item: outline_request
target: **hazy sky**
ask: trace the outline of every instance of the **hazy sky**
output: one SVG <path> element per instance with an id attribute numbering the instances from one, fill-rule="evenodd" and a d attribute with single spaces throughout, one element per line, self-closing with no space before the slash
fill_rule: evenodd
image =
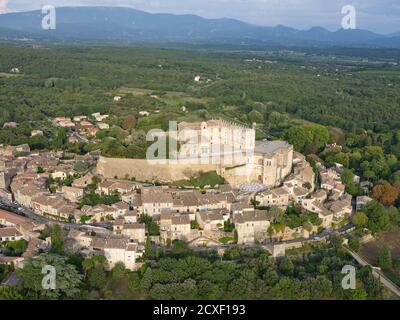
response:
<path id="1" fill-rule="evenodd" d="M 65 6 L 76 6 L 80 5 L 89 6 L 97 5 L 112 6 L 124 6 L 152 12 L 161 12 L 183 14 L 194 14 L 209 18 L 219 18 L 224 17 L 233 18 L 259 25 L 272 26 L 280 24 L 302 29 L 306 29 L 315 26 L 322 26 L 332 30 L 341 28 L 341 10 L 344 5 L 353 5 L 357 10 L 357 28 L 368 29 L 376 32 L 385 33 L 400 32 L 400 0 L 0 0 L 0 12 L 26 11 L 40 8 L 44 5 Z"/>

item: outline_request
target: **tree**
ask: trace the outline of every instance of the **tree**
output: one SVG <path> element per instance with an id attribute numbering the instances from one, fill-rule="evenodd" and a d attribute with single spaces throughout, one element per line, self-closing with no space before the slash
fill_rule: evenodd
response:
<path id="1" fill-rule="evenodd" d="M 358 252 L 360 250 L 361 246 L 360 237 L 356 236 L 350 238 L 348 243 L 350 248 L 351 249 L 356 252 Z"/>
<path id="2" fill-rule="evenodd" d="M 262 114 L 256 110 L 252 110 L 248 115 L 249 119 L 251 123 L 263 124 L 264 122 L 264 118 Z"/>
<path id="3" fill-rule="evenodd" d="M 383 269 L 387 270 L 392 268 L 392 260 L 390 248 L 386 245 L 385 245 L 381 247 L 378 254 L 378 265 Z"/>
<path id="4" fill-rule="evenodd" d="M 227 232 L 231 232 L 233 231 L 235 226 L 234 225 L 229 218 L 228 220 L 224 222 L 224 231 Z"/>
<path id="5" fill-rule="evenodd" d="M 117 262 L 114 267 L 111 271 L 111 275 L 113 280 L 119 280 L 123 279 L 127 272 L 127 270 L 123 262 Z"/>
<path id="6" fill-rule="evenodd" d="M 383 205 L 388 206 L 393 205 L 396 201 L 399 196 L 399 193 L 397 188 L 393 186 L 387 181 L 383 180 L 377 185 L 373 188 L 373 192 L 372 193 L 373 197 L 382 203 Z"/>
<path id="7" fill-rule="evenodd" d="M 307 221 L 303 223 L 303 227 L 306 231 L 311 232 L 313 228 L 313 225 L 308 221 Z"/>
<path id="8" fill-rule="evenodd" d="M 368 217 L 368 221 L 366 226 L 373 234 L 381 230 L 387 229 L 390 225 L 390 217 L 387 211 L 384 206 L 379 201 L 373 200 L 363 207 L 363 211 Z"/>
<path id="9" fill-rule="evenodd" d="M 22 288 L 25 296 L 31 299 L 69 299 L 78 298 L 80 294 L 80 288 L 82 284 L 83 276 L 77 271 L 75 266 L 70 264 L 67 262 L 68 258 L 59 255 L 43 253 L 27 262 L 22 269 L 17 269 L 17 275 L 22 281 Z M 42 270 L 44 266 L 51 266 L 55 267 L 56 283 L 55 289 L 50 290 L 43 288 L 42 283 L 43 277 Z"/>
<path id="10" fill-rule="evenodd" d="M 20 291 L 17 288 L 6 285 L 1 285 L 0 288 L 0 301 L 3 300 L 24 300 L 24 298 Z"/>
<path id="11" fill-rule="evenodd" d="M 285 258 L 281 260 L 279 266 L 279 271 L 285 275 L 289 276 L 290 274 L 291 276 L 294 270 L 294 266 L 293 262 L 289 259 L 287 258 Z"/>
<path id="12" fill-rule="evenodd" d="M 107 282 L 107 276 L 105 270 L 99 265 L 98 265 L 93 268 L 89 269 L 87 273 L 86 280 L 89 286 L 94 289 L 101 290 L 106 286 Z"/>
<path id="13" fill-rule="evenodd" d="M 46 171 L 42 168 L 44 167 L 38 166 L 37 169 L 37 173 L 40 174 L 45 172 Z"/>
<path id="14" fill-rule="evenodd" d="M 362 212 L 356 212 L 351 218 L 352 221 L 357 228 L 362 228 L 366 226 L 368 222 L 368 218 L 366 214 Z"/>
<path id="15" fill-rule="evenodd" d="M 238 242 L 238 233 L 236 229 L 234 231 L 234 243 L 237 244 Z"/>
<path id="16" fill-rule="evenodd" d="M 152 258 L 154 254 L 154 250 L 153 246 L 151 242 L 150 236 L 147 236 L 146 241 L 145 247 L 145 251 L 144 252 L 146 257 L 148 258 Z"/>
<path id="17" fill-rule="evenodd" d="M 129 115 L 125 117 L 122 124 L 122 128 L 125 130 L 129 130 L 133 129 L 136 125 L 136 119 L 133 115 Z"/>
<path id="18" fill-rule="evenodd" d="M 108 268 L 108 263 L 106 258 L 102 255 L 95 255 L 90 258 L 84 260 L 82 264 L 83 269 L 85 273 L 85 277 L 86 279 L 87 272 L 92 269 L 93 269 L 98 266 L 99 266 L 104 269 Z"/>
<path id="19" fill-rule="evenodd" d="M 183 257 L 191 253 L 192 252 L 188 245 L 188 243 L 184 241 L 178 240 L 177 239 L 172 241 L 172 252 L 175 256 L 182 257 Z"/>
<path id="20" fill-rule="evenodd" d="M 303 185 L 303 187 L 309 190 L 313 189 L 312 188 L 312 186 L 310 182 L 305 182 Z"/>
<path id="21" fill-rule="evenodd" d="M 191 223 L 191 229 L 199 229 L 199 227 L 200 227 L 198 222 L 195 220 L 193 220 L 189 223 Z"/>
<path id="22" fill-rule="evenodd" d="M 303 152 L 309 154 L 316 153 L 328 143 L 330 135 L 328 130 L 326 127 L 318 125 L 296 125 L 298 126 L 293 126 L 286 130 L 284 134 L 285 139 L 291 143 L 294 147 L 296 151 Z"/>
<path id="23" fill-rule="evenodd" d="M 51 253 L 62 254 L 64 253 L 64 239 L 63 232 L 60 226 L 61 225 L 55 224 L 52 229 L 51 234 L 51 247 L 50 251 Z"/>
<path id="24" fill-rule="evenodd" d="M 354 173 L 349 169 L 347 169 L 345 168 L 342 173 L 341 175 L 341 179 L 344 184 L 347 185 L 353 182 L 354 178 Z"/>
<path id="25" fill-rule="evenodd" d="M 160 234 L 160 230 L 158 224 L 153 221 L 152 217 L 146 214 L 143 214 L 139 216 L 139 222 L 145 224 L 147 231 L 149 235 L 158 235 Z"/>
<path id="26" fill-rule="evenodd" d="M 270 207 L 269 212 L 272 218 L 272 222 L 275 223 L 281 223 L 284 219 L 284 211 L 278 207 L 276 206 L 271 206 L 271 209 Z"/>
<path id="27" fill-rule="evenodd" d="M 59 128 L 56 135 L 55 139 L 53 141 L 53 148 L 56 149 L 63 149 L 67 141 L 67 129 L 65 128 Z"/>
<path id="28" fill-rule="evenodd" d="M 87 170 L 88 168 L 88 164 L 86 162 L 82 161 L 77 161 L 74 166 L 74 169 L 79 172 L 82 172 Z"/>

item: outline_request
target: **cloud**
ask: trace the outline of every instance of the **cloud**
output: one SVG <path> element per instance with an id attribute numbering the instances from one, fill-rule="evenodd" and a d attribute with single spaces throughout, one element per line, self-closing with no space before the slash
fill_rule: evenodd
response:
<path id="1" fill-rule="evenodd" d="M 77 6 L 81 5 L 88 6 L 100 5 L 105 6 L 121 6 L 130 7 L 151 12 L 164 12 L 180 14 L 196 14 L 208 18 L 219 18 L 224 17 L 233 18 L 255 24 L 271 26 L 281 24 L 303 29 L 309 28 L 313 26 L 322 26 L 332 30 L 339 29 L 341 25 L 341 8 L 345 5 L 350 4 L 356 6 L 358 27 L 384 33 L 400 31 L 400 9 L 399 0 L 34 0 L 12 0 L 8 6 L 8 11 L 22 11 L 36 9 L 48 4 L 56 6 Z M 1 4 L 5 0 L 0 0 Z"/>

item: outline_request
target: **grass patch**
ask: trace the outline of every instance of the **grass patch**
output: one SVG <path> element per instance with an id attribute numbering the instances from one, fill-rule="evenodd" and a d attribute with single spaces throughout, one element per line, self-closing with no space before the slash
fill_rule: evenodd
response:
<path id="1" fill-rule="evenodd" d="M 204 187 L 209 186 L 214 187 L 217 185 L 221 185 L 225 183 L 225 179 L 220 176 L 215 172 L 217 171 L 212 171 L 208 172 L 205 172 L 193 177 L 188 180 L 182 180 L 176 181 L 172 184 L 177 187 L 194 187 L 203 189 Z"/>
<path id="2" fill-rule="evenodd" d="M 224 244 L 231 243 L 235 240 L 234 239 L 233 237 L 223 237 L 219 239 L 219 243 L 220 242 Z"/>

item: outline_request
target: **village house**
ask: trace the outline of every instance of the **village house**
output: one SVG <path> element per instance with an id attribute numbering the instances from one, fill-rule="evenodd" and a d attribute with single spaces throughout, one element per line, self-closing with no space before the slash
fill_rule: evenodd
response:
<path id="1" fill-rule="evenodd" d="M 42 136 L 43 136 L 43 131 L 41 130 L 32 130 L 31 133 L 31 137 Z"/>
<path id="2" fill-rule="evenodd" d="M 171 209 L 173 206 L 173 199 L 171 194 L 162 190 L 158 188 L 153 188 L 143 188 L 141 192 L 141 197 L 143 209 L 144 213 L 151 216 L 161 213 L 162 209 Z"/>
<path id="3" fill-rule="evenodd" d="M 321 187 L 323 189 L 330 191 L 334 189 L 337 183 L 341 183 L 341 179 L 339 175 L 337 174 L 335 170 L 330 169 L 326 170 L 322 165 L 318 168 L 320 169 Z"/>
<path id="4" fill-rule="evenodd" d="M 131 192 L 124 194 L 121 195 L 121 200 L 129 204 L 130 208 L 131 208 L 139 212 L 143 212 L 143 210 L 141 194 L 139 194 L 135 191 Z"/>
<path id="5" fill-rule="evenodd" d="M 36 185 L 32 182 L 22 183 L 23 184 L 15 183 L 13 182 L 11 185 L 11 189 L 14 196 L 14 200 L 20 204 L 21 205 L 28 208 L 32 208 L 32 204 L 34 199 L 46 193 L 46 190 L 44 190 Z"/>
<path id="6" fill-rule="evenodd" d="M 84 192 L 84 190 L 80 188 L 66 186 L 62 186 L 61 191 L 63 194 L 64 198 L 74 203 L 76 203 L 80 201 L 83 196 Z"/>
<path id="7" fill-rule="evenodd" d="M 284 187 L 280 187 L 280 188 L 269 189 L 261 192 L 256 195 L 255 199 L 259 202 L 260 206 L 271 206 L 286 207 L 289 203 L 289 192 Z"/>
<path id="8" fill-rule="evenodd" d="M 56 166 L 58 167 L 54 168 L 50 174 L 51 178 L 56 179 L 64 180 L 65 179 L 70 175 L 72 175 L 74 174 L 74 170 L 71 168 L 66 167 L 68 166 Z"/>
<path id="9" fill-rule="evenodd" d="M 334 213 L 334 217 L 336 220 L 340 220 L 344 218 L 346 216 L 350 216 L 352 212 L 352 208 L 351 203 L 348 202 L 343 200 L 335 200 L 337 201 L 328 202 L 326 205 L 327 208 Z"/>
<path id="10" fill-rule="evenodd" d="M 0 198 L 4 201 L 12 202 L 13 200 L 13 196 L 11 192 L 3 188 L 0 188 Z"/>
<path id="11" fill-rule="evenodd" d="M 107 260 L 109 268 L 111 269 L 119 262 L 123 263 L 127 269 L 134 271 L 137 269 L 136 262 L 137 258 L 143 255 L 143 250 L 140 249 L 137 243 L 130 243 L 127 239 L 101 238 L 93 238 L 89 248 L 92 250 L 93 254 L 99 254 L 104 256 Z"/>
<path id="12" fill-rule="evenodd" d="M 233 217 L 238 214 L 240 214 L 244 212 L 251 212 L 255 210 L 253 206 L 247 202 L 245 202 L 239 201 L 241 202 L 236 202 L 231 204 L 230 209 L 232 216 Z"/>
<path id="13" fill-rule="evenodd" d="M 367 196 L 358 196 L 356 199 L 356 210 L 359 211 L 363 209 L 363 207 L 373 200 L 373 199 Z"/>
<path id="14" fill-rule="evenodd" d="M 199 210 L 201 211 L 219 209 L 223 209 L 227 208 L 227 197 L 223 194 L 216 194 L 210 193 L 204 194 L 200 193 L 198 194 Z"/>
<path id="15" fill-rule="evenodd" d="M 322 204 L 323 203 L 326 201 L 327 197 L 327 192 L 324 190 L 322 189 L 312 194 L 301 200 L 301 206 L 306 209 L 309 210 L 309 209 L 314 202 L 315 201 L 316 201 Z"/>
<path id="16" fill-rule="evenodd" d="M 125 216 L 125 215 L 129 210 L 129 204 L 125 202 L 121 201 L 118 202 L 111 205 L 115 210 L 115 213 L 116 217 L 120 217 Z"/>
<path id="17" fill-rule="evenodd" d="M 333 212 L 329 210 L 324 206 L 322 202 L 316 199 L 315 199 L 310 203 L 306 202 L 305 204 L 307 205 L 305 209 L 313 213 L 317 213 L 319 218 L 322 220 L 321 226 L 325 228 L 330 228 L 332 224 L 334 216 Z"/>
<path id="18" fill-rule="evenodd" d="M 267 238 L 267 231 L 270 223 L 267 211 L 256 210 L 252 212 L 244 212 L 235 216 L 234 222 L 238 238 L 238 244 L 252 244 L 257 241 L 261 241 Z"/>
<path id="19" fill-rule="evenodd" d="M 36 213 L 42 215 L 49 215 L 55 218 L 61 218 L 64 220 L 68 220 L 74 216 L 75 212 L 75 206 L 66 200 L 59 194 L 52 194 L 50 195 L 42 195 L 35 198 L 32 202 L 32 210 Z"/>
<path id="20" fill-rule="evenodd" d="M 74 116 L 73 119 L 74 122 L 81 122 L 83 120 L 87 120 L 87 116 L 81 115 L 77 116 Z"/>
<path id="21" fill-rule="evenodd" d="M 45 226 L 30 219 L 13 213 L 2 210 L 0 210 L 0 225 L 4 227 L 9 227 L 14 228 L 21 233 L 23 238 L 28 241 L 32 238 L 38 236 L 40 231 L 44 229 Z"/>
<path id="22" fill-rule="evenodd" d="M 99 204 L 95 206 L 90 206 L 86 205 L 81 208 L 81 211 L 83 215 L 91 217 L 90 221 L 94 223 L 102 222 L 108 220 L 112 220 L 117 218 L 117 210 L 114 208 L 110 206 L 103 204 Z"/>
<path id="23" fill-rule="evenodd" d="M 215 210 L 211 211 L 201 211 L 196 213 L 196 220 L 198 223 L 201 229 L 205 231 L 215 231 L 219 230 L 224 227 L 224 222 L 225 222 L 223 214 L 218 210 Z"/>
<path id="24" fill-rule="evenodd" d="M 108 118 L 110 116 L 108 115 L 101 115 L 101 113 L 97 112 L 90 115 L 95 118 L 97 122 L 101 122 Z"/>
<path id="25" fill-rule="evenodd" d="M 111 195 L 115 192 L 122 194 L 130 193 L 136 189 L 136 185 L 129 183 L 117 182 L 109 180 L 103 180 L 98 186 L 96 193 L 101 194 Z"/>
<path id="26" fill-rule="evenodd" d="M 310 192 L 311 191 L 306 188 L 302 187 L 294 187 L 293 190 L 293 194 L 292 192 L 291 197 L 294 203 L 299 204 L 301 204 L 303 199 L 305 199 Z"/>
<path id="27" fill-rule="evenodd" d="M 189 241 L 191 238 L 191 234 L 192 234 L 190 218 L 188 214 L 176 214 L 168 212 L 162 212 L 160 215 L 160 227 L 161 241 L 166 244 L 168 241 L 172 241 L 176 239 L 184 241 Z"/>
<path id="28" fill-rule="evenodd" d="M 14 227 L 0 227 L 0 244 L 1 242 L 10 241 L 17 241 L 23 239 L 23 235 Z"/>
<path id="29" fill-rule="evenodd" d="M 83 176 L 74 180 L 72 183 L 72 187 L 79 188 L 83 188 L 83 189 L 87 187 L 88 185 L 92 183 L 92 179 L 93 177 L 91 174 L 87 174 Z"/>
<path id="30" fill-rule="evenodd" d="M 98 128 L 101 130 L 106 130 L 110 128 L 110 126 L 106 123 L 101 122 L 97 123 Z"/>
<path id="31" fill-rule="evenodd" d="M 63 127 L 67 127 L 72 129 L 75 128 L 75 123 L 71 121 L 71 119 L 70 118 L 62 117 L 57 117 L 53 119 L 53 124 L 56 126 Z"/>
<path id="32" fill-rule="evenodd" d="M 124 219 L 126 223 L 136 223 L 138 220 L 138 211 L 134 210 L 128 210 L 124 215 Z"/>
<path id="33" fill-rule="evenodd" d="M 177 212 L 178 213 L 194 213 L 198 211 L 200 207 L 200 200 L 199 202 L 201 192 L 197 190 L 191 190 L 187 191 L 177 192 L 172 193 L 173 201 L 173 210 Z"/>
<path id="34" fill-rule="evenodd" d="M 146 228 L 144 223 L 128 223 L 123 219 L 117 219 L 116 222 L 118 221 L 117 226 L 119 223 L 119 228 L 116 228 L 117 232 L 118 232 L 122 235 L 127 237 L 132 241 L 134 241 L 140 243 L 145 243 L 146 239 Z M 121 220 L 124 220 L 122 226 L 121 224 Z"/>

